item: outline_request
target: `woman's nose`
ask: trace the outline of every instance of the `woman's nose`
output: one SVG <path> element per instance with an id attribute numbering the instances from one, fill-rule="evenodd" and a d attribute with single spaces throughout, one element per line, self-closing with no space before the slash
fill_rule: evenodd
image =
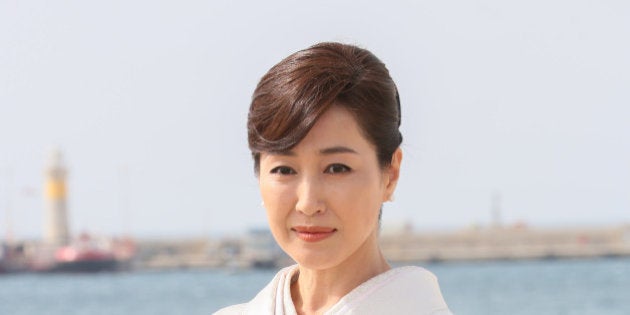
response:
<path id="1" fill-rule="evenodd" d="M 323 213 L 325 210 L 325 204 L 323 201 L 322 189 L 322 185 L 317 178 L 304 178 L 301 182 L 298 188 L 297 196 L 296 211 L 303 213 L 304 215 L 311 216 Z"/>

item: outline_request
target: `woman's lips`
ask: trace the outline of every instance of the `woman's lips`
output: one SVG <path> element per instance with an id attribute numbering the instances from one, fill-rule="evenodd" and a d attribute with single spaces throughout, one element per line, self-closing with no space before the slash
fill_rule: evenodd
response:
<path id="1" fill-rule="evenodd" d="M 295 232 L 298 238 L 306 242 L 316 242 L 320 241 L 329 237 L 337 231 L 335 228 L 315 226 L 296 226 L 290 229 Z"/>

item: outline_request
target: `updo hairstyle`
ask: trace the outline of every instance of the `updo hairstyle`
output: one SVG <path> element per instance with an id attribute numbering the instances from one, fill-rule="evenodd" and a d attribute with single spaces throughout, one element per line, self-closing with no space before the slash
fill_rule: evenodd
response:
<path id="1" fill-rule="evenodd" d="M 252 153 L 256 175 L 260 170 L 260 152 L 284 152 L 290 150 L 304 138 L 322 114 L 333 105 L 340 106 L 352 113 L 366 139 L 375 147 L 379 164 L 383 168 L 389 165 L 393 154 L 402 142 L 402 136 L 398 129 L 401 122 L 400 103 L 397 89 L 384 64 L 369 51 L 352 45 L 330 42 L 325 42 L 297 52 L 289 56 L 274 66 L 262 77 L 253 94 L 247 121 L 249 147 Z"/>

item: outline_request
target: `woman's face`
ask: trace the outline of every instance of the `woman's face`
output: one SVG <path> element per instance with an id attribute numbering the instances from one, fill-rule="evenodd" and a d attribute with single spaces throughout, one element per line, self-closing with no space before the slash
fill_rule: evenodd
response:
<path id="1" fill-rule="evenodd" d="M 333 106 L 321 116 L 304 139 L 288 152 L 261 154 L 259 181 L 261 193 L 272 233 L 279 244 L 296 262 L 305 267 L 319 270 L 334 267 L 348 260 L 377 249 L 378 214 L 382 203 L 390 198 L 396 185 L 402 152 L 397 150 L 390 166 L 383 170 L 379 165 L 374 146 L 364 137 L 354 117 L 345 109 L 339 106 Z"/>

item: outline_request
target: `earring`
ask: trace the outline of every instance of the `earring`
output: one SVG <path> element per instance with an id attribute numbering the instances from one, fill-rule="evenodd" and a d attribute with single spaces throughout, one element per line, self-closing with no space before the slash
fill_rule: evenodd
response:
<path id="1" fill-rule="evenodd" d="M 261 207 L 265 208 L 263 207 L 265 207 L 264 201 L 261 201 Z"/>
<path id="2" fill-rule="evenodd" d="M 394 194 L 393 193 L 389 196 L 388 201 L 392 202 L 395 201 Z"/>

